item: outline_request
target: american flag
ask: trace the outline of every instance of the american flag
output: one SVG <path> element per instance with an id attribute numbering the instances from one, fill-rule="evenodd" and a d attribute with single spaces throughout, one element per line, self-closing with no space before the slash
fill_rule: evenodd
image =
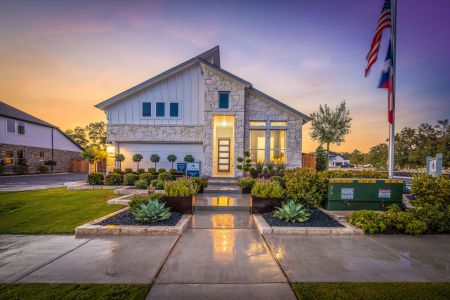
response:
<path id="1" fill-rule="evenodd" d="M 367 64 L 365 71 L 365 76 L 368 75 L 372 65 L 377 61 L 382 35 L 384 30 L 392 27 L 391 12 L 391 0 L 385 0 L 381 13 L 380 17 L 378 21 L 376 29 L 375 34 L 372 40 L 370 49 L 366 57 Z"/>

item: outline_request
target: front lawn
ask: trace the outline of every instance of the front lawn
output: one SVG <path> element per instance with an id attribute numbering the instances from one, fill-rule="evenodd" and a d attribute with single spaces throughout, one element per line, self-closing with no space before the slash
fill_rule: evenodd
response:
<path id="1" fill-rule="evenodd" d="M 76 227 L 102 216 L 122 208 L 121 205 L 109 205 L 106 200 L 117 197 L 112 190 L 100 190 L 68 191 L 64 188 L 51 189 L 34 191 L 12 192 L 0 192 L 0 234 L 44 234 L 73 233 Z"/>
<path id="2" fill-rule="evenodd" d="M 374 300 L 396 299 L 400 300 L 409 299 L 407 300 L 421 299 L 449 299 L 450 291 L 450 283 L 398 283 L 394 282 L 386 283 L 370 283 L 363 282 L 359 283 L 294 283 L 293 288 L 296 295 L 299 300 L 328 299 L 341 300 L 351 300 L 355 299 Z"/>
<path id="3" fill-rule="evenodd" d="M 150 289 L 150 285 L 107 284 L 0 284 L 0 299 L 18 300 L 21 299 L 47 300 L 60 299 L 75 299 L 98 300 L 102 299 L 106 300 L 121 299 L 145 299 Z"/>

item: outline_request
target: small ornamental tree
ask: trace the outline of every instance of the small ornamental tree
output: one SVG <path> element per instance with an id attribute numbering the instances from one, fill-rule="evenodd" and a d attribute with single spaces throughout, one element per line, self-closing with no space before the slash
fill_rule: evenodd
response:
<path id="1" fill-rule="evenodd" d="M 154 164 L 155 170 L 157 165 L 157 164 L 160 160 L 160 156 L 156 154 L 152 154 L 150 158 L 151 162 L 155 163 Z"/>
<path id="2" fill-rule="evenodd" d="M 239 164 L 237 165 L 237 169 L 243 171 L 243 175 L 246 176 L 247 172 L 250 170 L 252 161 L 249 157 L 250 157 L 250 152 L 248 151 L 244 151 L 244 157 L 239 157 L 238 156 L 237 161 Z"/>
<path id="3" fill-rule="evenodd" d="M 143 158 L 144 157 L 140 154 L 134 154 L 132 158 L 134 163 L 135 161 L 137 164 L 137 168 L 136 170 L 140 169 L 139 168 L 139 164 L 140 162 Z"/>
<path id="4" fill-rule="evenodd" d="M 97 163 L 105 159 L 107 155 L 105 150 L 103 150 L 97 147 L 91 147 L 86 150 L 81 152 L 80 154 L 82 158 L 87 160 L 89 163 L 89 174 L 91 171 L 91 165 L 95 163 L 95 172 L 97 172 Z"/>
<path id="5" fill-rule="evenodd" d="M 326 170 L 328 166 L 327 163 L 327 154 L 326 152 L 321 145 L 316 149 L 316 170 L 318 171 L 322 171 Z"/>
<path id="6" fill-rule="evenodd" d="M 189 154 L 184 157 L 184 161 L 188 163 L 191 163 L 195 161 L 195 158 L 190 154 Z"/>
<path id="7" fill-rule="evenodd" d="M 178 159 L 177 158 L 174 154 L 170 154 L 169 156 L 168 154 L 167 160 L 172 163 L 171 169 L 173 169 L 174 162 Z"/>
<path id="8" fill-rule="evenodd" d="M 118 164 L 120 170 L 121 168 L 121 162 L 125 160 L 125 156 L 123 154 L 119 153 L 115 155 L 115 160 Z"/>

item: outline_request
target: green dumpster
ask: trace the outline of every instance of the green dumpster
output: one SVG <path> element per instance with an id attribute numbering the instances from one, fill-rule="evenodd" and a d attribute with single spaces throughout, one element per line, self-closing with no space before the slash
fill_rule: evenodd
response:
<path id="1" fill-rule="evenodd" d="M 359 179 L 337 178 L 335 179 L 330 179 L 328 185 L 327 201 L 325 207 L 329 210 L 361 210 L 365 209 L 370 210 L 386 210 L 389 205 L 394 204 L 401 206 L 403 190 L 403 180 L 377 179 Z"/>

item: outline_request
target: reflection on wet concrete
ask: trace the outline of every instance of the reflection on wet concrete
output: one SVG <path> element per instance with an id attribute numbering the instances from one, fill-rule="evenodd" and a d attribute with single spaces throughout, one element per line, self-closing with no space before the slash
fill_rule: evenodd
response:
<path id="1" fill-rule="evenodd" d="M 235 235 L 234 231 L 230 230 L 213 230 L 212 233 L 213 249 L 212 247 L 213 253 L 213 260 L 217 263 L 221 264 L 225 264 L 234 262 L 235 253 Z"/>

